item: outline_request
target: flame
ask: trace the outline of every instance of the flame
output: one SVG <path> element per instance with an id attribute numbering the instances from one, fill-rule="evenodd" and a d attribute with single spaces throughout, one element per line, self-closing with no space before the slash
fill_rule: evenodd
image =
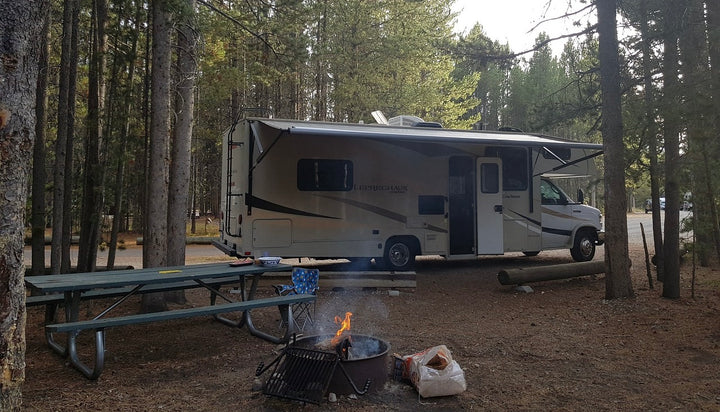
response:
<path id="1" fill-rule="evenodd" d="M 334 321 L 336 324 L 340 326 L 335 335 L 331 341 L 332 345 L 338 345 L 342 338 L 343 333 L 350 330 L 351 326 L 351 321 L 350 321 L 352 314 L 351 312 L 346 312 L 344 319 L 338 316 L 335 316 Z"/>

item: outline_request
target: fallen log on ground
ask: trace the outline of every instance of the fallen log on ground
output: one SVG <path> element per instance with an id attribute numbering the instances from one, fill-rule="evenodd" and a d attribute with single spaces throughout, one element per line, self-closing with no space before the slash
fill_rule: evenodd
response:
<path id="1" fill-rule="evenodd" d="M 582 262 L 544 266 L 510 269 L 499 271 L 497 275 L 499 282 L 503 285 L 521 285 L 526 283 L 571 278 L 582 276 L 591 275 L 605 272 L 605 261 L 590 261 L 588 262 Z"/>

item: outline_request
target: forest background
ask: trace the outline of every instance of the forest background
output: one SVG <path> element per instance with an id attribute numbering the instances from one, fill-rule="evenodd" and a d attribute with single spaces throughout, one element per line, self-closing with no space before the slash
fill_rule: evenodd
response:
<path id="1" fill-rule="evenodd" d="M 592 5 L 580 8 L 575 15 L 557 16 L 576 23 L 577 31 L 552 39 L 540 31 L 533 50 L 522 53 L 488 37 L 479 24 L 461 35 L 453 31 L 456 18 L 451 0 L 410 1 L 202 1 L 168 1 L 172 73 L 169 85 L 173 98 L 170 132 L 187 116 L 191 116 L 191 156 L 182 168 L 189 174 L 189 192 L 182 210 L 189 216 L 218 213 L 220 193 L 221 133 L 240 116 L 253 115 L 326 121 L 373 122 L 371 111 L 380 110 L 389 117 L 409 113 L 450 128 L 495 130 L 506 127 L 599 143 L 601 107 L 597 32 L 584 16 L 592 13 Z M 41 71 L 47 108 L 38 127 L 32 194 L 27 205 L 38 247 L 47 227 L 59 224 L 67 245 L 72 234 L 79 234 L 85 246 L 78 266 L 83 269 L 94 268 L 93 246 L 105 241 L 114 251 L 118 231 L 143 231 L 146 220 L 151 122 L 152 16 L 150 4 L 140 0 L 50 1 L 49 24 L 45 27 L 48 49 L 46 67 Z M 659 130 L 663 28 L 662 1 L 624 2 L 619 10 L 626 37 L 621 40 L 623 105 L 625 123 L 626 169 L 629 210 L 650 196 L 650 156 L 663 163 L 662 136 Z M 690 186 L 689 167 L 681 169 L 682 192 L 701 193 Z M 706 65 L 697 76 L 709 85 L 711 67 Z M 181 70 L 182 50 L 190 52 L 191 65 Z M 554 56 L 549 45 L 565 42 L 560 56 Z M 70 262 L 56 252 L 56 259 L 66 272 Z M 689 159 L 688 135 L 683 133 L 683 154 Z M 190 81 L 193 96 L 180 96 Z M 706 25 L 701 15 L 702 36 L 711 34 Z M 708 93 L 710 89 L 696 83 L 697 92 Z M 32 263 L 40 270 L 44 262 Z M 602 192 L 596 202 L 602 207 Z"/>
<path id="2" fill-rule="evenodd" d="M 658 253 L 658 279 L 664 279 L 664 255 L 679 253 L 677 208 L 682 200 L 694 205 L 693 220 L 682 223 L 695 234 L 693 249 L 704 266 L 720 255 L 720 231 L 717 211 L 719 142 L 716 136 L 720 81 L 714 61 L 720 60 L 715 2 L 642 0 L 622 2 L 608 14 L 604 54 L 600 13 L 606 2 L 567 2 L 569 13 L 545 19 L 570 21 L 576 30 L 552 38 L 540 31 L 531 50 L 517 52 L 487 36 L 479 24 L 458 35 L 453 0 L 400 1 L 320 0 L 237 1 L 183 0 L 69 0 L 50 1 L 43 33 L 46 48 L 40 57 L 37 90 L 37 117 L 31 192 L 27 205 L 33 250 L 32 273 L 43 273 L 45 236 L 51 227 L 52 241 L 49 266 L 52 273 L 69 272 L 71 236 L 79 234 L 78 271 L 95 271 L 98 245 L 109 246 L 108 267 L 112 269 L 120 231 L 136 231 L 144 237 L 143 266 L 183 265 L 187 218 L 194 233 L 196 217 L 219 213 L 223 131 L 243 115 L 339 122 L 373 122 L 372 111 L 381 110 L 387 117 L 409 114 L 456 129 L 519 130 L 605 144 L 605 159 L 597 165 L 605 179 L 581 182 L 592 194 L 593 203 L 605 211 L 608 237 L 627 242 L 620 212 L 633 210 L 637 199 L 653 198 L 653 244 Z M 663 229 L 658 198 L 668 198 Z M 552 53 L 551 44 L 565 43 L 559 56 Z M 607 187 L 620 201 L 609 202 Z"/>

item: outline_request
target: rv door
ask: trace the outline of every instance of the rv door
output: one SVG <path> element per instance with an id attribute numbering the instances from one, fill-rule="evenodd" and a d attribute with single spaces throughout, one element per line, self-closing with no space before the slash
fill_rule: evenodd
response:
<path id="1" fill-rule="evenodd" d="M 477 158 L 477 165 L 477 200 L 476 205 L 477 221 L 477 254 L 503 254 L 504 250 L 503 235 L 502 176 L 501 160 L 496 158 Z"/>

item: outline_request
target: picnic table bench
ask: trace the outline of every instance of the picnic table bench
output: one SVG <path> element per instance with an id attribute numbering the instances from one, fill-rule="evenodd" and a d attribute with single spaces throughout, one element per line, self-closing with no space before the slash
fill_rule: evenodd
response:
<path id="1" fill-rule="evenodd" d="M 288 265 L 268 266 L 247 266 L 231 268 L 226 264 L 214 264 L 101 272 L 26 277 L 26 283 L 30 288 L 47 294 L 28 297 L 28 305 L 46 304 L 45 333 L 49 346 L 61 355 L 69 358 L 71 364 L 89 379 L 97 379 L 103 371 L 105 356 L 105 329 L 115 327 L 210 315 L 228 325 L 239 327 L 246 325 L 251 334 L 276 343 L 286 342 L 295 330 L 292 314 L 293 303 L 313 301 L 315 295 L 294 295 L 255 299 L 255 293 L 259 277 L 266 271 L 281 271 L 291 269 Z M 211 291 L 210 305 L 159 312 L 116 316 L 105 316 L 112 310 L 137 293 L 161 292 L 202 286 Z M 250 314 L 252 309 L 277 306 L 290 321 L 283 335 L 279 337 L 261 331 L 254 327 Z M 113 297 L 121 297 L 92 319 L 82 320 L 78 319 L 80 300 Z M 95 331 L 95 346 L 94 363 L 90 367 L 78 357 L 77 336 L 85 330 Z M 239 281 L 241 290 L 241 301 L 235 301 L 219 290 L 219 286 Z M 232 312 L 243 312 L 242 319 L 236 323 L 219 315 Z M 61 302 L 65 307 L 65 322 L 57 322 L 57 307 Z M 66 333 L 66 344 L 60 344 L 54 338 L 54 333 Z M 252 284 L 248 292 L 245 282 L 245 276 L 252 276 Z M 227 302 L 216 304 L 216 297 L 221 298 Z"/>

